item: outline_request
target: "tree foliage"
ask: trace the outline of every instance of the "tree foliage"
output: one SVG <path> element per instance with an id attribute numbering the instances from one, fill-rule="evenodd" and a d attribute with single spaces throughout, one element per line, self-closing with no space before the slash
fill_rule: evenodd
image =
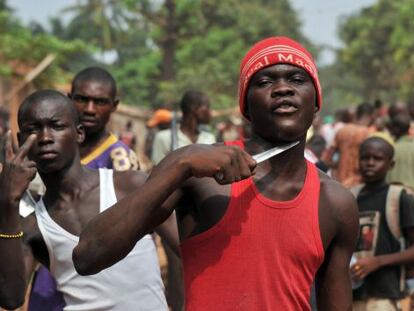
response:
<path id="1" fill-rule="evenodd" d="M 45 56 L 45 51 L 54 52 L 59 56 L 59 66 L 55 66 L 49 79 L 54 80 L 60 70 L 66 70 L 72 75 L 84 67 L 98 64 L 107 67 L 114 75 L 118 83 L 121 100 L 125 103 L 134 105 L 153 106 L 177 101 L 186 89 L 198 89 L 210 95 L 213 106 L 217 108 L 233 105 L 236 100 L 239 64 L 243 55 L 255 41 L 272 35 L 286 35 L 299 40 L 315 52 L 317 51 L 302 34 L 298 17 L 287 0 L 272 1 L 268 0 L 118 0 L 78 0 L 75 5 L 64 9 L 62 13 L 71 19 L 64 25 L 59 17 L 52 18 L 47 31 L 37 24 L 33 24 L 29 27 L 24 27 L 6 10 L 1 11 L 8 17 L 0 18 L 0 22 L 13 23 L 4 29 L 0 37 L 0 57 L 8 59 L 12 57 L 30 63 L 35 63 Z M 114 57 L 111 63 L 105 62 L 104 56 L 110 52 Z M 87 51 L 80 41 L 89 46 Z M 7 73 L 7 67 L 3 67 L 3 72 Z M 8 65 L 8 61 L 0 63 Z"/>
<path id="2" fill-rule="evenodd" d="M 339 34 L 345 45 L 338 53 L 340 65 L 347 70 L 348 74 L 358 78 L 361 87 L 356 90 L 361 99 L 372 100 L 379 97 L 389 101 L 397 99 L 406 99 L 413 95 L 414 71 L 414 38 L 412 34 L 414 30 L 414 1 L 410 0 L 391 1 L 379 0 L 376 4 L 363 10 L 357 14 L 347 17 L 341 24 Z"/>
<path id="3" fill-rule="evenodd" d="M 84 40 L 93 44 L 102 51 L 110 49 L 116 50 L 118 58 L 109 68 L 118 80 L 121 96 L 125 103 L 151 106 L 175 102 L 184 91 L 190 88 L 202 90 L 209 94 L 215 107 L 222 107 L 233 105 L 236 98 L 238 72 L 240 60 L 252 43 L 267 36 L 278 35 L 287 35 L 302 41 L 310 48 L 311 44 L 301 35 L 299 19 L 287 0 L 274 1 L 264 0 L 231 0 L 227 1 L 213 0 L 165 0 L 161 1 L 135 0 L 112 1 L 108 0 L 86 0 L 66 11 L 77 12 L 67 28 L 73 28 L 77 31 L 66 33 L 66 38 L 71 39 L 80 37 Z M 90 11 L 98 12 L 101 17 L 91 20 Z M 122 22 L 114 23 L 112 17 L 115 13 Z M 79 25 L 86 25 L 85 32 L 79 33 Z M 95 41 L 91 38 L 101 38 Z"/>
<path id="4" fill-rule="evenodd" d="M 13 14 L 12 10 L 8 8 L 5 1 L 0 1 L 0 29 L 3 29 L 0 33 L 0 76 L 5 77 L 10 77 L 16 74 L 15 70 L 16 66 L 23 65 L 29 68 L 35 67 L 43 58 L 52 53 L 57 56 L 56 61 L 47 69 L 45 73 L 39 76 L 36 82 L 39 87 L 52 87 L 57 81 L 62 80 L 62 75 L 65 71 L 62 67 L 68 60 L 69 56 L 76 51 L 85 50 L 85 46 L 80 40 L 68 41 L 63 41 L 43 31 L 39 31 L 38 27 L 31 28 L 23 25 Z"/>

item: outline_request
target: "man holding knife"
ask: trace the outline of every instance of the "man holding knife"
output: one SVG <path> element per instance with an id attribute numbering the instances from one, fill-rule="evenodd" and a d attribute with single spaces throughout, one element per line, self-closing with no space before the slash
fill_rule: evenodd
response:
<path id="1" fill-rule="evenodd" d="M 176 209 L 181 241 L 187 310 L 310 310 L 310 287 L 315 278 L 319 310 L 352 310 L 351 287 L 348 271 L 350 258 L 357 238 L 358 222 L 356 203 L 351 194 L 340 185 L 319 171 L 304 158 L 304 152 L 306 133 L 322 103 L 321 90 L 315 65 L 309 52 L 298 43 L 286 37 L 272 37 L 259 42 L 247 53 L 241 64 L 239 91 L 239 103 L 242 114 L 251 122 L 253 135 L 250 140 L 226 143 L 229 147 L 222 146 L 192 145 L 173 152 L 156 166 L 143 186 L 91 221 L 81 235 L 80 241 L 73 254 L 75 265 L 80 274 L 96 273 L 123 258 L 140 238 L 172 213 L 178 201 L 180 208 Z M 285 146 L 296 141 L 300 143 L 260 163 L 249 155 L 259 154 L 276 146 Z"/>

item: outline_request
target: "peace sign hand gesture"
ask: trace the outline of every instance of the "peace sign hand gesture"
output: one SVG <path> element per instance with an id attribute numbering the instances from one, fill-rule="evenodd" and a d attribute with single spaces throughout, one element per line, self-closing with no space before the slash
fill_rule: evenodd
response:
<path id="1" fill-rule="evenodd" d="M 26 140 L 21 147 L 17 149 L 13 145 L 10 131 L 6 134 L 5 153 L 5 162 L 0 168 L 0 186 L 1 192 L 0 196 L 4 198 L 6 197 L 9 203 L 15 203 L 19 202 L 32 179 L 34 178 L 37 170 L 35 162 L 29 161 L 26 157 L 29 151 L 32 147 L 37 137 L 35 134 L 31 134 Z"/>

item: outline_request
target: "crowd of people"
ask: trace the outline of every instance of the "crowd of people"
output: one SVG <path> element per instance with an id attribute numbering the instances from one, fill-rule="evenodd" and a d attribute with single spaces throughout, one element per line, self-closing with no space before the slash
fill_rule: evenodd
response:
<path id="1" fill-rule="evenodd" d="M 63 94 L 55 90 L 38 90 L 23 100 L 18 111 L 18 147 L 14 146 L 12 134 L 7 128 L 8 114 L 0 110 L 0 140 L 3 150 L 0 154 L 0 308 L 36 311 L 81 310 L 351 310 L 411 310 L 411 296 L 414 287 L 414 103 L 366 103 L 337 110 L 333 118 L 322 119 L 322 90 L 312 55 L 299 43 L 287 37 L 271 37 L 255 43 L 241 61 L 239 83 L 239 109 L 243 120 L 234 115 L 219 123 L 214 134 L 208 125 L 211 121 L 210 101 L 205 93 L 195 90 L 185 92 L 179 102 L 180 116 L 166 108 L 157 109 L 146 123 L 148 131 L 143 152 L 155 165 L 147 173 L 142 170 L 137 159 L 137 141 L 131 121 L 118 136 L 109 130 L 110 117 L 119 103 L 116 82 L 108 71 L 97 67 L 86 68 L 74 76 L 69 94 Z M 296 145 L 262 162 L 253 156 L 292 142 Z M 157 250 L 163 244 L 168 263 L 167 277 L 162 279 Z M 161 237 L 161 244 L 156 243 L 156 236 Z"/>
<path id="2" fill-rule="evenodd" d="M 414 123 L 410 113 L 410 105 L 399 103 L 379 108 L 370 103 L 362 103 L 356 107 L 355 112 L 351 107 L 338 110 L 332 123 L 322 124 L 316 121 L 314 134 L 307 142 L 307 150 L 311 154 L 308 158 L 351 191 L 357 200 L 359 212 L 359 236 L 351 267 L 351 274 L 354 286 L 353 295 L 354 305 L 352 310 L 411 310 L 410 296 L 413 292 L 413 275 L 411 266 L 414 262 L 414 230 L 414 201 L 413 197 L 414 157 L 414 137 L 411 130 Z"/>

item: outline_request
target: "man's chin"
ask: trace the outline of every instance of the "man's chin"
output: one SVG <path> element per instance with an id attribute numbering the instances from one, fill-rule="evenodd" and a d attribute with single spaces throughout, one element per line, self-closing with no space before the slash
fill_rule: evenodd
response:
<path id="1" fill-rule="evenodd" d="M 87 136 L 93 135 L 99 132 L 100 130 L 100 128 L 96 126 L 86 126 L 84 125 L 85 132 Z"/>
<path id="2" fill-rule="evenodd" d="M 270 142 L 276 142 L 285 143 L 289 143 L 302 140 L 304 138 L 304 134 L 303 133 L 291 132 L 280 132 L 276 133 L 272 134 L 274 135 L 269 135 L 265 138 Z"/>
<path id="3" fill-rule="evenodd" d="M 381 179 L 380 177 L 376 176 L 368 175 L 366 175 L 361 178 L 363 179 L 365 183 L 372 183 L 376 182 Z"/>
<path id="4" fill-rule="evenodd" d="M 62 169 L 62 165 L 56 162 L 51 161 L 47 162 L 48 161 L 43 161 L 39 163 L 37 163 L 37 169 L 40 174 L 49 174 L 57 172 L 61 170 Z"/>

